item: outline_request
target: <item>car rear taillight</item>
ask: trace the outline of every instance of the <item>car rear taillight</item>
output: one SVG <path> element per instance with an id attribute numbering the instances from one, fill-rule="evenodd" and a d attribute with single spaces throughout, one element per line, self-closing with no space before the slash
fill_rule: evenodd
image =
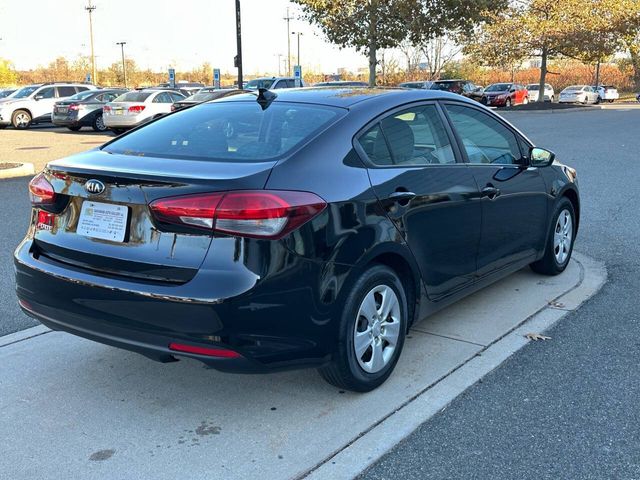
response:
<path id="1" fill-rule="evenodd" d="M 128 107 L 128 111 L 129 113 L 133 113 L 136 114 L 142 112 L 146 107 L 143 105 L 136 105 Z"/>
<path id="2" fill-rule="evenodd" d="M 79 110 L 79 105 L 77 104 L 72 104 L 68 106 L 68 110 L 71 111 L 75 111 Z"/>
<path id="3" fill-rule="evenodd" d="M 106 105 L 104 106 L 103 107 L 103 113 L 110 113 L 112 110 L 111 106 L 107 105 Z"/>
<path id="4" fill-rule="evenodd" d="M 174 104 L 172 104 L 171 107 L 171 112 L 174 112 L 177 108 L 178 107 Z"/>
<path id="5" fill-rule="evenodd" d="M 53 187 L 46 178 L 43 173 L 40 173 L 31 180 L 28 187 L 31 201 L 33 205 L 46 205 L 55 203 L 55 197 L 56 195 Z"/>
<path id="6" fill-rule="evenodd" d="M 157 220 L 163 223 L 174 224 L 238 236 L 257 238 L 278 239 L 298 228 L 324 210 L 326 202 L 313 193 L 292 191 L 237 191 L 190 195 L 155 200 L 150 205 L 150 209 Z"/>

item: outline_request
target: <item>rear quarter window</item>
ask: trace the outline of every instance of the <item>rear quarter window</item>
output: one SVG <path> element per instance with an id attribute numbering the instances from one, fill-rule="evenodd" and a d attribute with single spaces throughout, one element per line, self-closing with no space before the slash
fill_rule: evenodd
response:
<path id="1" fill-rule="evenodd" d="M 272 160 L 281 157 L 311 139 L 346 113 L 344 109 L 323 106 L 282 103 L 274 102 L 264 111 L 256 101 L 241 102 L 221 102 L 204 104 L 178 112 L 146 126 L 108 144 L 103 149 L 108 152 L 128 155 L 183 159 L 237 162 L 248 162 Z"/>

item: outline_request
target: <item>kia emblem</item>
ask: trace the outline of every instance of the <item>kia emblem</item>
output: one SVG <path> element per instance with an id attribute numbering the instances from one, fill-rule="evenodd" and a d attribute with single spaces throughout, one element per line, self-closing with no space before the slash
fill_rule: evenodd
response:
<path id="1" fill-rule="evenodd" d="M 105 190 L 105 186 L 101 181 L 93 179 L 89 180 L 85 183 L 85 189 L 88 193 L 97 195 L 102 194 Z"/>

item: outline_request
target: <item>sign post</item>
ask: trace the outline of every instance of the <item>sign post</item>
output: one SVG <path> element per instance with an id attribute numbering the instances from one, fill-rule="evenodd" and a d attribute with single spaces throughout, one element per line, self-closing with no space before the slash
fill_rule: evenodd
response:
<path id="1" fill-rule="evenodd" d="M 302 75 L 301 66 L 299 65 L 295 65 L 294 68 L 294 73 L 295 87 L 298 88 L 302 86 Z"/>
<path id="2" fill-rule="evenodd" d="M 219 89 L 221 88 L 220 75 L 220 69 L 216 69 L 218 68 L 214 69 L 213 70 L 213 80 L 214 88 Z"/>
<path id="3" fill-rule="evenodd" d="M 169 84 L 171 88 L 175 88 L 176 87 L 175 74 L 175 69 L 171 68 L 168 70 Z"/>

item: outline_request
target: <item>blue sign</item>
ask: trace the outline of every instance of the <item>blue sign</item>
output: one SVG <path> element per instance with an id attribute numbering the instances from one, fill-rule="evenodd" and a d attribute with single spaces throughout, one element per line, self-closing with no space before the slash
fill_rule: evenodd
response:
<path id="1" fill-rule="evenodd" d="M 294 68 L 294 72 L 295 86 L 297 87 L 301 87 L 302 85 L 302 75 L 301 66 L 299 65 L 295 65 Z"/>
<path id="2" fill-rule="evenodd" d="M 175 69 L 171 68 L 168 70 L 169 78 L 169 83 L 171 88 L 175 88 L 176 84 L 175 77 Z"/>
<path id="3" fill-rule="evenodd" d="M 220 69 L 214 69 L 213 71 L 214 87 L 217 89 L 221 88 L 221 84 L 220 80 L 221 78 L 220 73 Z"/>
<path id="4" fill-rule="evenodd" d="M 91 74 L 89 73 L 87 73 L 85 77 L 85 82 L 90 83 L 91 81 Z"/>

